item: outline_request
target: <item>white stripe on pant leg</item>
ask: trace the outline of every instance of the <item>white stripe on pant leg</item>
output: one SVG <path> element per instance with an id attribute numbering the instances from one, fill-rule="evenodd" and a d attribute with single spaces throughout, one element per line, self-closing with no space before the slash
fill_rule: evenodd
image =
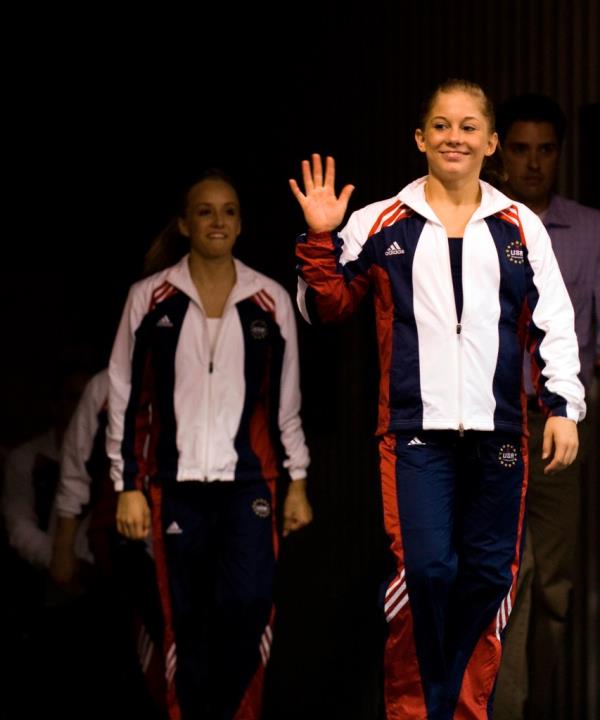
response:
<path id="1" fill-rule="evenodd" d="M 408 594 L 406 594 L 398 604 L 390 613 L 387 617 L 388 622 L 392 620 L 404 606 L 408 601 Z"/>
<path id="2" fill-rule="evenodd" d="M 142 662 L 142 672 L 145 674 L 147 671 L 151 661 L 153 653 L 154 647 L 153 642 L 150 642 Z"/>
<path id="3" fill-rule="evenodd" d="M 176 647 L 174 642 L 169 649 L 166 658 L 166 669 L 165 676 L 169 684 L 171 683 L 175 674 L 177 664 Z"/>
<path id="4" fill-rule="evenodd" d="M 268 656 L 263 648 L 262 643 L 259 647 L 260 652 L 263 666 L 267 666 Z"/>
<path id="5" fill-rule="evenodd" d="M 401 594 L 402 595 L 406 590 L 406 583 L 403 583 L 394 594 L 386 603 L 383 610 L 387 613 L 390 608 L 395 602 Z"/>
<path id="6" fill-rule="evenodd" d="M 391 582 L 386 591 L 386 599 L 402 581 L 404 577 L 405 573 L 404 569 L 402 569 L 401 573 Z"/>

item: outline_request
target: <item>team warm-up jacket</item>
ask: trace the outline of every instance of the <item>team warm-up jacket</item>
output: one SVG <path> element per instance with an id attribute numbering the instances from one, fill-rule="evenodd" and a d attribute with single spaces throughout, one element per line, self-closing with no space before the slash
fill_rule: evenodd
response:
<path id="1" fill-rule="evenodd" d="M 396 197 L 369 205 L 353 213 L 342 232 L 307 234 L 298 240 L 299 275 L 298 306 L 308 322 L 335 322 L 351 314 L 369 286 L 373 285 L 381 372 L 378 432 L 446 429 L 520 432 L 523 428 L 521 365 L 525 343 L 534 357 L 539 398 L 546 413 L 580 421 L 585 415 L 583 388 L 577 377 L 579 365 L 572 307 L 543 223 L 527 207 L 506 197 L 487 183 L 481 182 L 482 201 L 464 230 L 462 257 L 463 312 L 459 322 L 456 313 L 446 230 L 424 198 L 425 177 L 406 186 Z"/>
<path id="2" fill-rule="evenodd" d="M 285 469 L 293 479 L 304 478 L 309 459 L 301 425 L 298 357 L 295 318 L 289 295 L 278 283 L 235 260 L 236 282 L 226 303 L 212 354 L 206 317 L 190 274 L 187 255 L 177 264 L 131 286 L 109 363 L 109 423 L 106 448 L 111 460 L 111 474 L 116 490 L 141 489 L 147 478 L 212 481 L 273 479 Z"/>

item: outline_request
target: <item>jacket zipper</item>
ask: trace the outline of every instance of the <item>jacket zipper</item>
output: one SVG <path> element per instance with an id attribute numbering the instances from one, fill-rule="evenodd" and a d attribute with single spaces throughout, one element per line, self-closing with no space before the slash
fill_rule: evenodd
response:
<path id="1" fill-rule="evenodd" d="M 457 365 L 457 373 L 458 377 L 457 388 L 457 398 L 458 418 L 459 422 L 458 427 L 459 437 L 464 437 L 463 409 L 462 404 L 463 380 L 462 355 L 462 333 L 463 327 L 456 311 L 456 301 L 454 296 L 453 303 L 455 311 L 455 319 L 456 317 L 455 330 L 458 344 Z M 463 231 L 461 261 L 461 279 L 463 294 L 463 314 L 464 312 L 464 273 L 463 271 L 466 227 L 464 233 Z M 448 266 L 453 294 L 454 295 L 455 289 L 453 286 L 452 270 L 450 258 L 450 251 L 448 238 L 446 236 L 446 243 L 448 247 Z"/>
<path id="2" fill-rule="evenodd" d="M 207 399 L 205 404 L 205 408 L 202 432 L 203 434 L 203 449 L 202 453 L 203 463 L 203 481 L 208 481 L 208 457 L 209 441 L 210 423 L 209 424 L 210 415 L 212 390 L 213 358 L 212 353 L 209 358 L 207 385 Z M 206 337 L 208 337 L 208 321 L 205 314 L 204 319 L 206 327 Z"/>
<path id="3" fill-rule="evenodd" d="M 204 425 L 203 432 L 204 444 L 202 456 L 203 460 L 204 481 L 209 481 L 208 471 L 210 467 L 209 462 L 209 451 L 210 445 L 209 440 L 210 424 L 212 401 L 212 388 L 214 369 L 214 359 L 217 353 L 217 349 L 225 316 L 230 306 L 229 297 L 222 313 L 216 335 L 214 345 L 210 350 L 208 369 L 208 375 L 207 384 L 208 382 L 206 409 L 204 416 Z M 209 337 L 208 328 L 208 318 L 202 310 L 204 320 L 206 327 L 206 337 Z"/>
<path id="4" fill-rule="evenodd" d="M 464 437 L 464 425 L 462 421 L 462 326 L 461 322 L 457 322 L 456 329 L 458 348 L 458 408 L 459 424 L 458 428 L 460 437 Z"/>
<path id="5" fill-rule="evenodd" d="M 461 277 L 463 304 L 461 318 L 457 318 L 456 331 L 458 346 L 458 417 L 459 421 L 458 428 L 459 436 L 464 438 L 465 429 L 463 419 L 463 395 L 464 389 L 463 366 L 463 334 L 464 324 L 462 322 L 465 310 L 465 300 L 466 296 L 465 289 L 465 279 L 466 275 L 464 271 L 467 232 L 471 219 L 463 231 L 461 262 Z"/>

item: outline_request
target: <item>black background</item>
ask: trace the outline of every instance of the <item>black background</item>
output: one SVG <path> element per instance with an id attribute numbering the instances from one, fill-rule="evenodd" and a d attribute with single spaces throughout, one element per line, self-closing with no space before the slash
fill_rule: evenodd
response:
<path id="1" fill-rule="evenodd" d="M 424 170 L 412 139 L 420 102 L 436 83 L 455 74 L 490 84 L 492 99 L 499 100 L 510 91 L 540 90 L 530 73 L 517 68 L 515 49 L 498 43 L 494 13 L 513 13 L 516 23 L 532 22 L 518 2 L 449 4 L 426 1 L 422 3 L 339 3 L 233 6 L 202 3 L 191 8 L 86 6 L 86 12 L 53 8 L 11 11 L 4 31 L 7 39 L 4 123 L 5 217 L 1 274 L 4 337 L 0 442 L 9 447 L 46 426 L 53 383 L 66 358 L 85 350 L 98 368 L 106 362 L 127 288 L 138 277 L 145 249 L 173 214 L 180 191 L 203 167 L 220 166 L 236 179 L 242 201 L 243 229 L 238 257 L 280 281 L 294 294 L 294 237 L 303 230 L 302 217 L 286 183 L 312 151 L 336 156 L 339 188 L 348 181 L 356 185 L 350 209 L 390 196 Z M 377 718 L 381 715 L 380 656 L 382 633 L 375 607 L 379 582 L 387 564 L 376 473 L 375 420 L 378 376 L 369 301 L 348 325 L 315 330 L 299 322 L 305 427 L 313 459 L 310 491 L 316 515 L 314 525 L 283 543 L 278 589 L 278 628 L 266 697 L 268 718 Z M 556 16 L 542 21 L 558 32 Z"/>

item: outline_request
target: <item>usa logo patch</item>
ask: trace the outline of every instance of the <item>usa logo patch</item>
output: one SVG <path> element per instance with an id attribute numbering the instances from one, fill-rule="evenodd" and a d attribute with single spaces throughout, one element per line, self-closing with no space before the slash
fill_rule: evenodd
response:
<path id="1" fill-rule="evenodd" d="M 258 498 L 253 501 L 252 506 L 253 512 L 260 518 L 266 518 L 270 515 L 271 511 L 269 502 L 263 498 Z"/>
<path id="2" fill-rule="evenodd" d="M 267 323 L 263 320 L 254 320 L 250 326 L 250 333 L 253 338 L 257 340 L 262 340 L 266 338 L 268 334 L 268 328 Z"/>
<path id="3" fill-rule="evenodd" d="M 517 240 L 509 243 L 505 249 L 505 254 L 510 263 L 522 265 L 524 262 L 524 250 L 523 246 L 521 242 Z"/>
<path id="4" fill-rule="evenodd" d="M 517 464 L 519 456 L 517 448 L 511 444 L 503 444 L 500 449 L 498 457 L 499 461 L 501 465 L 507 468 L 512 468 Z"/>

